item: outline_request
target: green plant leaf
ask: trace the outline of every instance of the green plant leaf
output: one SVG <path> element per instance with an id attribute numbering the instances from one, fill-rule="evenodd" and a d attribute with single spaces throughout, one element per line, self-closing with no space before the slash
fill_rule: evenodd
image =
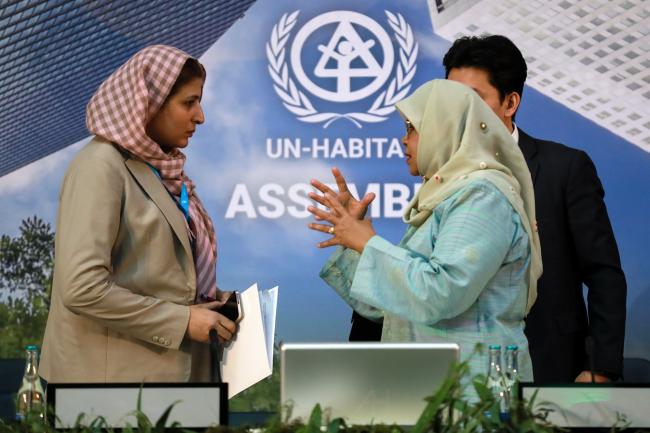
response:
<path id="1" fill-rule="evenodd" d="M 482 400 L 493 400 L 494 398 L 492 392 L 488 387 L 486 381 L 476 378 L 471 382 L 478 396 Z"/>
<path id="2" fill-rule="evenodd" d="M 317 404 L 313 409 L 311 413 L 307 424 L 297 430 L 297 433 L 321 433 L 322 416 L 322 412 L 320 404 Z"/>
<path id="3" fill-rule="evenodd" d="M 336 418 L 329 422 L 327 426 L 326 433 L 338 433 L 341 428 L 341 427 L 345 428 L 345 421 L 341 418 Z"/>
<path id="4" fill-rule="evenodd" d="M 164 433 L 166 424 L 169 417 L 173 408 L 176 404 L 180 403 L 180 400 L 177 400 L 167 407 L 163 413 L 157 421 L 153 430 L 154 433 Z M 172 427 L 177 427 L 181 425 L 176 422 L 172 423 Z"/>
<path id="5" fill-rule="evenodd" d="M 457 382 L 455 373 L 459 371 L 462 367 L 458 365 L 453 365 L 450 369 L 450 373 L 433 396 L 427 398 L 428 403 L 411 431 L 413 433 L 425 433 L 440 415 L 440 410 L 443 403 L 447 399 L 449 395 L 453 394 L 453 391 L 459 387 L 459 382 Z"/>

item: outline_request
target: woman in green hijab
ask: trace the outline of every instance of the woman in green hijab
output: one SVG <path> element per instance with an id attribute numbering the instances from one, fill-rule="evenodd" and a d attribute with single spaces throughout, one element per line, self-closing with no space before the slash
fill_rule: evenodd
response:
<path id="1" fill-rule="evenodd" d="M 410 174 L 423 177 L 424 182 L 405 211 L 404 220 L 408 225 L 405 236 L 397 246 L 376 235 L 370 220 L 364 219 L 365 209 L 374 197 L 370 194 L 358 201 L 351 197 L 340 173 L 334 170 L 339 188 L 338 194 L 317 180 L 312 182 L 323 194 L 310 194 L 311 198 L 328 209 L 309 208 L 319 222 L 309 224 L 311 229 L 331 234 L 331 238 L 321 243 L 319 247 L 340 246 L 321 270 L 321 277 L 331 286 L 360 314 L 371 319 L 383 318 L 382 342 L 456 342 L 461 346 L 461 359 L 467 359 L 477 343 L 508 345 L 517 344 L 520 350 L 519 366 L 521 380 L 532 380 L 532 369 L 524 327 L 524 319 L 536 298 L 536 283 L 541 273 L 541 256 L 535 221 L 533 186 L 523 155 L 503 124 L 474 91 L 461 84 L 445 80 L 432 80 L 395 106 L 406 121 L 407 132 L 403 139 Z M 475 356 L 470 362 L 472 374 L 487 373 L 487 360 Z"/>

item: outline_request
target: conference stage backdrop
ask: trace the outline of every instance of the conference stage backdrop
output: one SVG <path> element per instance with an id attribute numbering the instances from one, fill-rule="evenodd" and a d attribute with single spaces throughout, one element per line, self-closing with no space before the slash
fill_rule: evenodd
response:
<path id="1" fill-rule="evenodd" d="M 201 59 L 208 71 L 203 102 L 206 120 L 190 143 L 186 168 L 215 221 L 218 240 L 218 283 L 222 289 L 243 289 L 256 281 L 264 288 L 280 285 L 277 335 L 283 341 L 338 341 L 347 339 L 351 310 L 318 277 L 319 269 L 332 250 L 318 250 L 315 245 L 326 236 L 308 230 L 310 178 L 332 182 L 330 167 L 339 167 L 358 196 L 373 191 L 377 196 L 370 210 L 378 233 L 396 243 L 406 229 L 401 220 L 402 211 L 419 184 L 419 179 L 408 175 L 401 143 L 404 126 L 392 105 L 429 79 L 445 77 L 441 62 L 451 40 L 462 34 L 501 33 L 510 36 L 522 49 L 530 66 L 529 79 L 516 122 L 532 136 L 558 141 L 587 151 L 594 161 L 606 191 L 606 200 L 629 285 L 626 356 L 650 358 L 650 267 L 646 263 L 650 234 L 645 218 L 650 208 L 650 151 L 648 8 L 639 1 L 514 1 L 508 0 L 452 1 L 326 1 L 259 0 Z M 21 220 L 35 214 L 55 224 L 58 188 L 66 166 L 83 141 L 0 179 L 0 195 L 3 205 L 0 233 L 16 235 Z"/>

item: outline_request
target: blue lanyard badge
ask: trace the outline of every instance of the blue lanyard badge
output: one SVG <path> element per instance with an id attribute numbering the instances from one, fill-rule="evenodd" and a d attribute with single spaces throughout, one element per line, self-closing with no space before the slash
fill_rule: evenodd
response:
<path id="1" fill-rule="evenodd" d="M 176 201 L 171 193 L 170 194 L 176 203 L 179 208 L 185 216 L 188 222 L 190 221 L 189 206 L 189 197 L 185 183 L 183 182 L 182 184 L 180 197 L 179 201 Z M 147 164 L 157 176 L 160 180 L 161 178 L 159 171 L 151 164 L 147 163 Z"/>
<path id="2" fill-rule="evenodd" d="M 182 185 L 180 197 L 180 206 L 187 220 L 189 221 L 190 217 L 189 212 L 189 198 L 186 186 L 184 182 L 183 181 Z"/>

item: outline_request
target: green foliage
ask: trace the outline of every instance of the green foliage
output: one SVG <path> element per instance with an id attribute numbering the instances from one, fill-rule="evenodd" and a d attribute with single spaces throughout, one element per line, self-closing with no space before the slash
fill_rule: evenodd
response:
<path id="1" fill-rule="evenodd" d="M 275 345 L 274 352 L 272 375 L 238 394 L 229 401 L 229 407 L 232 412 L 279 412 L 280 390 L 279 351 L 279 346 Z"/>
<path id="2" fill-rule="evenodd" d="M 162 433 L 166 432 L 191 433 L 191 430 L 183 429 L 179 422 L 168 423 L 169 418 L 176 403 L 169 406 L 155 423 L 150 420 L 141 410 L 140 401 L 140 395 L 138 398 L 138 408 L 130 414 L 136 418 L 136 425 L 132 425 L 128 423 L 122 428 L 121 433 Z M 44 423 L 38 412 L 29 413 L 23 422 L 5 422 L 0 419 L 0 433 L 55 433 L 57 430 L 48 424 Z M 103 432 L 114 433 L 114 429 L 110 428 L 103 417 L 96 417 L 88 423 L 84 414 L 80 414 L 77 418 L 74 426 L 67 431 L 71 433 L 99 433 Z"/>
<path id="3" fill-rule="evenodd" d="M 544 433 L 567 431 L 548 423 L 547 418 L 551 410 L 545 403 L 536 403 L 535 396 L 529 401 L 520 400 L 515 394 L 510 407 L 511 419 L 507 422 L 500 421 L 498 415 L 498 403 L 487 388 L 485 376 L 474 377 L 470 385 L 461 385 L 463 379 L 469 377 L 469 366 L 466 361 L 452 366 L 445 381 L 432 396 L 427 398 L 427 404 L 415 426 L 410 429 L 410 433 Z M 348 426 L 342 418 L 328 419 L 319 405 L 315 406 L 307 422 L 281 420 L 278 414 L 257 432 L 262 433 L 352 433 L 406 433 L 401 427 L 393 425 Z M 141 411 L 141 401 L 138 397 L 137 409 L 131 413 L 137 421 L 135 426 L 128 425 L 122 431 L 126 433 L 140 432 L 149 433 L 161 433 L 165 431 L 186 432 L 178 423 L 172 423 L 165 429 L 168 420 L 173 419 L 172 413 L 175 404 L 170 405 L 157 421 L 153 422 Z M 22 423 L 7 423 L 0 420 L 0 433 L 55 433 L 54 428 L 44 424 L 38 414 L 29 414 Z M 84 416 L 80 414 L 75 425 L 70 431 L 74 433 L 97 433 L 101 431 L 114 432 L 108 428 L 104 419 L 99 417 L 88 423 L 84 423 Z M 251 431 L 244 427 L 234 428 L 226 426 L 216 426 L 208 428 L 205 433 L 243 433 Z M 637 433 L 643 430 L 628 430 L 625 418 L 621 415 L 610 431 Z M 472 386 L 478 397 L 470 401 L 465 398 L 465 386 Z"/>
<path id="4" fill-rule="evenodd" d="M 238 394 L 229 401 L 230 411 L 241 412 L 277 412 L 279 409 L 280 389 L 279 368 L 274 361 L 274 366 L 272 375 Z"/>
<path id="5" fill-rule="evenodd" d="M 4 234 L 0 238 L 0 327 L 3 331 L 0 335 L 0 358 L 15 358 L 24 356 L 23 347 L 30 344 L 41 344 L 48 313 L 53 273 L 54 249 L 54 233 L 49 224 L 35 216 L 22 221 L 20 229 L 20 235 L 14 238 Z"/>
<path id="6" fill-rule="evenodd" d="M 425 433 L 429 432 L 452 433 L 471 432 L 498 433 L 548 433 L 565 431 L 547 421 L 549 410 L 544 406 L 535 405 L 535 396 L 529 403 L 520 399 L 515 391 L 510 403 L 510 420 L 505 422 L 499 418 L 499 403 L 487 386 L 487 378 L 481 374 L 472 379 L 471 384 L 477 396 L 476 401 L 470 401 L 463 396 L 467 394 L 465 388 L 462 384 L 462 379 L 469 376 L 469 361 L 465 361 L 451 367 L 446 379 L 434 394 L 427 399 L 428 403 L 411 433 Z M 479 345 L 477 352 L 482 349 Z"/>
<path id="7" fill-rule="evenodd" d="M 481 375 L 472 378 L 471 384 L 478 398 L 471 401 L 467 399 L 462 379 L 470 376 L 469 361 L 465 361 L 451 367 L 446 379 L 434 394 L 427 399 L 427 405 L 416 424 L 410 433 L 541 433 L 568 432 L 569 430 L 558 427 L 547 420 L 549 415 L 553 410 L 549 402 L 536 402 L 537 393 L 528 401 L 519 398 L 516 384 L 510 403 L 509 411 L 510 419 L 503 422 L 499 416 L 499 403 L 487 386 L 487 376 Z M 638 433 L 644 430 L 628 430 L 623 416 L 619 415 L 617 420 L 610 433 L 623 432 Z M 478 346 L 474 355 L 482 349 Z"/>

